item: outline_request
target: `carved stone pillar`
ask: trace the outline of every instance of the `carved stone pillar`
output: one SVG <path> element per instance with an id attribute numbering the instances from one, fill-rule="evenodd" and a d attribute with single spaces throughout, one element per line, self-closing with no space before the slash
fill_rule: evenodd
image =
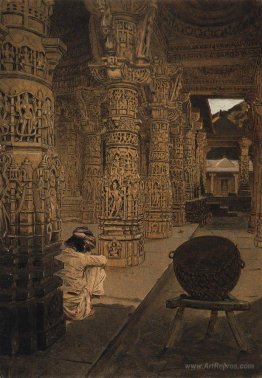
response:
<path id="1" fill-rule="evenodd" d="M 185 119 L 184 138 L 184 169 L 185 191 L 185 196 L 186 200 L 191 200 L 194 198 L 195 168 L 195 132 L 192 126 L 190 115 L 190 105 L 189 98 L 183 103 L 183 111 Z"/>
<path id="2" fill-rule="evenodd" d="M 2 146 L 0 156 L 0 250 L 1 254 L 0 271 L 0 316 L 1 320 L 0 331 L 0 354 L 30 353 L 37 349 L 43 349 L 58 339 L 65 331 L 62 302 L 62 294 L 58 289 L 61 280 L 54 276 L 57 269 L 54 259 L 60 248 L 61 219 L 60 215 L 62 184 L 62 169 L 61 164 L 54 150 L 54 101 L 51 86 L 53 71 L 66 47 L 58 39 L 47 38 L 49 19 L 52 9 L 52 1 L 41 0 L 36 2 L 3 1 L 0 5 L 0 20 L 8 32 L 1 47 L 0 110 L 0 142 Z"/>
<path id="3" fill-rule="evenodd" d="M 108 265 L 117 266 L 124 266 L 137 265 L 144 260 L 142 220 L 142 211 L 141 194 L 144 189 L 139 173 L 139 163 L 138 134 L 140 122 L 137 116 L 140 89 L 140 85 L 149 82 L 149 56 L 150 42 L 156 10 L 156 1 L 143 2 L 129 1 L 111 1 L 95 2 L 86 0 L 86 4 L 93 17 L 92 28 L 93 35 L 98 37 L 93 46 L 93 51 L 97 63 L 89 65 L 93 75 L 106 86 L 107 106 L 107 118 L 105 138 L 105 166 L 102 184 L 102 212 L 100 220 L 100 228 L 102 232 L 99 236 L 99 251 L 108 258 Z"/>
<path id="4" fill-rule="evenodd" d="M 168 107 L 168 100 L 170 89 L 170 80 L 167 75 L 167 66 L 163 60 L 155 59 L 153 67 L 153 85 L 152 119 L 150 139 L 150 147 L 149 172 L 147 184 L 148 202 L 148 211 L 146 229 L 146 237 L 151 238 L 162 238 L 169 237 L 172 232 L 172 197 L 171 184 L 169 172 L 169 130 Z"/>
<path id="5" fill-rule="evenodd" d="M 122 83 L 110 84 L 107 89 L 108 91 L 108 105 L 109 115 L 105 137 L 106 145 L 105 170 L 103 179 L 102 206 L 102 210 L 100 226 L 102 233 L 99 237 L 99 251 L 108 257 L 108 261 L 109 265 L 119 266 L 136 265 L 142 262 L 144 258 L 142 239 L 141 208 L 141 197 L 142 183 L 139 175 L 138 166 L 138 134 L 139 126 L 136 117 L 138 102 L 138 92 L 136 86 L 129 83 Z"/>
<path id="6" fill-rule="evenodd" d="M 81 162 L 82 153 L 81 148 L 81 132 L 79 124 L 79 118 L 77 115 L 78 106 L 75 95 L 64 95 L 62 96 L 57 96 L 55 101 L 56 115 L 55 119 L 56 129 L 56 148 L 63 166 L 66 167 L 64 181 L 64 195 L 62 201 L 61 214 L 63 222 L 73 222 L 71 221 L 81 222 L 83 209 L 82 200 L 80 193 L 80 177 L 82 183 Z"/>
<path id="7" fill-rule="evenodd" d="M 134 77 L 141 77 L 142 81 L 145 74 L 148 78 L 149 73 L 147 69 L 136 69 L 127 71 L 128 77 L 122 71 L 122 80 L 112 80 L 107 83 L 108 116 L 106 125 L 105 142 L 105 164 L 104 175 L 102 181 L 102 211 L 100 221 L 100 227 L 103 233 L 99 235 L 99 252 L 107 256 L 109 265 L 116 266 L 124 266 L 137 265 L 144 260 L 143 242 L 141 193 L 143 189 L 143 184 L 140 178 L 139 171 L 138 142 L 139 120 L 137 119 L 138 101 L 138 87 Z M 117 59 L 114 60 L 115 66 L 114 71 L 119 70 Z M 93 71 L 98 68 L 93 66 Z M 99 72 L 103 73 L 103 69 Z"/>
<path id="8" fill-rule="evenodd" d="M 249 155 L 249 148 L 251 144 L 251 141 L 247 138 L 242 138 L 239 142 L 240 149 L 239 170 L 239 192 L 238 192 L 240 196 L 250 196 L 249 173 L 249 160 L 250 162 Z"/>
<path id="9" fill-rule="evenodd" d="M 102 156 L 102 148 L 101 135 L 96 132 L 90 133 L 84 133 L 85 145 L 83 175 L 83 180 L 82 189 L 84 206 L 83 217 L 83 222 L 89 224 L 94 224 L 98 223 L 101 212 L 101 201 L 102 197 L 101 192 L 102 164 L 101 158 Z"/>
<path id="10" fill-rule="evenodd" d="M 81 171 L 82 169 L 82 180 L 81 190 L 83 198 L 83 222 L 89 224 L 98 223 L 101 212 L 101 202 L 102 198 L 101 189 L 101 183 L 103 171 L 103 156 L 104 152 L 102 146 L 102 135 L 104 132 L 103 115 L 101 103 L 103 103 L 105 99 L 104 89 L 97 87 L 93 87 L 91 88 L 80 88 L 77 92 L 77 100 L 81 109 L 81 122 L 83 145 L 84 150 Z"/>
<path id="11" fill-rule="evenodd" d="M 206 193 L 206 150 L 207 144 L 206 133 L 202 130 L 201 130 L 197 132 L 197 150 L 198 164 L 197 164 L 199 168 L 198 182 L 199 194 L 200 196 Z"/>
<path id="12" fill-rule="evenodd" d="M 185 192 L 184 169 L 183 163 L 184 149 L 184 126 L 183 121 L 184 121 L 182 109 L 183 103 L 181 96 L 176 103 L 176 107 L 172 107 L 169 112 L 170 124 L 170 133 L 171 137 L 170 150 L 170 175 L 171 181 L 173 202 L 172 209 L 172 218 L 174 226 L 180 226 L 184 225 L 186 221 L 185 214 Z"/>

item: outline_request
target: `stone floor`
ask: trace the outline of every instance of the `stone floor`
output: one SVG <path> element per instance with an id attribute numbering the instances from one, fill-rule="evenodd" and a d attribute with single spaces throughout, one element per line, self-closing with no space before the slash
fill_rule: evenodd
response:
<path id="1" fill-rule="evenodd" d="M 261 273 L 262 265 L 262 249 L 253 247 L 253 235 L 246 233 L 246 219 L 243 215 L 236 218 L 217 218 L 209 225 L 196 231 L 195 236 L 208 235 L 215 235 L 227 237 L 237 244 L 241 252 L 241 256 L 246 264 L 238 284 L 232 293 L 236 298 L 251 301 L 251 311 L 235 313 L 249 344 L 249 353 L 239 352 L 222 312 L 216 326 L 216 333 L 210 338 L 206 338 L 205 334 L 209 315 L 207 311 L 187 309 L 185 314 L 183 336 L 178 346 L 164 353 L 163 348 L 168 336 L 170 324 L 175 312 L 165 308 L 165 300 L 179 295 L 182 291 L 174 276 L 171 265 L 167 271 L 163 279 L 157 286 L 154 291 L 149 294 L 132 316 L 126 326 L 99 360 L 92 368 L 89 374 L 90 377 L 123 377 L 127 378 L 138 377 L 211 377 L 216 376 L 221 377 L 244 377 L 249 376 L 262 377 L 262 277 Z"/>
<path id="2" fill-rule="evenodd" d="M 147 240 L 145 244 L 146 259 L 141 266 L 129 268 L 107 269 L 107 279 L 105 283 L 106 296 L 95 302 L 95 316 L 87 320 L 72 322 L 67 322 L 67 333 L 65 337 L 52 346 L 49 350 L 36 353 L 32 356 L 14 357 L 0 357 L 0 378 L 26 378 L 45 377 L 49 378 L 64 377 L 86 377 L 90 369 L 104 352 L 110 343 L 117 335 L 148 293 L 157 282 L 163 281 L 163 273 L 171 262 L 167 254 L 193 235 L 198 225 L 189 224 L 183 227 L 173 229 L 173 235 L 170 239 L 152 240 Z M 77 224 L 68 223 L 63 226 L 63 239 L 68 238 Z M 89 226 L 96 236 L 99 232 L 96 225 Z"/>

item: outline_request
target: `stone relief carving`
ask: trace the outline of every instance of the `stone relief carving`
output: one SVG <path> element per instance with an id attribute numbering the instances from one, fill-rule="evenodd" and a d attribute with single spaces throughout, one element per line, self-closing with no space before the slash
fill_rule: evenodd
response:
<path id="1" fill-rule="evenodd" d="M 34 173 L 35 179 L 33 183 L 33 187 L 35 208 L 35 212 L 36 222 L 40 225 L 44 226 L 45 243 L 49 244 L 60 240 L 61 226 L 61 217 L 60 213 L 61 203 L 64 188 L 63 184 L 64 178 L 64 173 L 59 159 L 56 153 L 50 150 L 45 155 L 44 153 L 42 160 Z"/>
<path id="2" fill-rule="evenodd" d="M 54 143 L 53 119 L 54 115 L 53 106 L 53 102 L 51 98 L 37 98 L 30 93 L 26 92 L 16 95 L 10 96 L 0 91 L 0 112 L 1 116 L 0 131 L 1 138 L 3 142 L 18 142 L 41 143 L 51 145 Z"/>
<path id="3" fill-rule="evenodd" d="M 14 45 L 10 42 L 4 42 L 0 51 L 1 65 L 1 71 L 18 71 L 30 74 L 33 74 L 40 77 L 48 79 L 50 78 L 49 73 L 47 67 L 47 62 L 46 55 L 45 51 L 41 50 L 37 51 L 25 45 L 20 47 Z"/>

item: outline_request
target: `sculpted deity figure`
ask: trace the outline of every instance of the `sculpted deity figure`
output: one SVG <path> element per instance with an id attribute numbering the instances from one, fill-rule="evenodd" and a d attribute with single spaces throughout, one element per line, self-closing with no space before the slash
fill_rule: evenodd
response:
<path id="1" fill-rule="evenodd" d="M 111 257 L 119 257 L 121 252 L 121 243 L 118 242 L 114 240 L 115 241 L 112 241 L 111 245 L 110 245 L 108 250 L 110 258 Z"/>
<path id="2" fill-rule="evenodd" d="M 54 139 L 53 120 L 53 113 L 51 100 L 48 98 L 44 101 L 42 109 L 42 123 L 43 121 L 42 130 L 42 138 L 44 142 L 50 145 L 53 145 Z"/>
<path id="3" fill-rule="evenodd" d="M 38 71 L 38 75 L 39 73 L 42 77 L 43 76 L 46 62 L 45 61 L 45 57 L 44 53 L 40 51 L 40 52 L 37 53 L 36 67 Z"/>
<path id="4" fill-rule="evenodd" d="M 7 135 L 9 130 L 9 125 L 8 118 L 10 114 L 10 104 L 7 97 L 5 97 L 0 91 L 0 132 L 2 136 Z"/>
<path id="5" fill-rule="evenodd" d="M 160 195 L 158 185 L 156 182 L 154 185 L 153 192 L 152 190 L 151 202 L 152 206 L 160 206 Z"/>
<path id="6" fill-rule="evenodd" d="M 23 46 L 21 49 L 21 68 L 28 73 L 31 73 L 32 69 L 31 57 L 30 50 L 27 46 Z"/>
<path id="7" fill-rule="evenodd" d="M 19 137 L 20 142 L 25 137 L 30 137 L 35 135 L 36 133 L 36 122 L 35 111 L 33 106 L 29 101 L 29 97 L 27 93 L 25 93 L 23 97 L 22 101 L 20 104 L 20 99 L 18 99 L 16 105 L 16 109 L 19 115 L 19 123 L 17 129 L 17 133 L 20 138 Z"/>
<path id="8" fill-rule="evenodd" d="M 6 43 L 3 48 L 3 63 L 5 70 L 13 70 L 14 60 L 15 54 L 13 46 L 9 43 Z"/>
<path id="9" fill-rule="evenodd" d="M 115 216 L 115 217 L 119 216 L 120 211 L 122 207 L 123 201 L 123 196 L 120 189 L 120 186 L 117 180 L 114 180 L 112 184 L 112 189 L 110 189 L 110 207 L 111 209 L 110 216 Z"/>

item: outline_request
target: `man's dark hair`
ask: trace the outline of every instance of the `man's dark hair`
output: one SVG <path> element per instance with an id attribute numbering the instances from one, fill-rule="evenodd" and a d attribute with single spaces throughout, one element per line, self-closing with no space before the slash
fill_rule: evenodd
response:
<path id="1" fill-rule="evenodd" d="M 65 241 L 65 245 L 74 249 L 77 251 L 81 252 L 85 252 L 85 243 L 84 239 L 78 237 L 73 235 L 68 239 Z"/>

